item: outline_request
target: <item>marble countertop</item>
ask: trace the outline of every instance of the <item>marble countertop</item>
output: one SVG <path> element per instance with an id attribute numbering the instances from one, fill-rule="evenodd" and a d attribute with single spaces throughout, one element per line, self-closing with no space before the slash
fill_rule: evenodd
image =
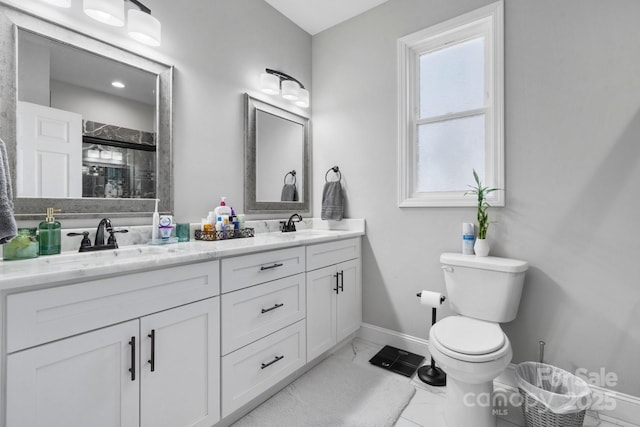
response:
<path id="1" fill-rule="evenodd" d="M 0 261 L 0 291 L 17 292 L 56 286 L 66 283 L 74 283 L 106 277 L 190 263 L 200 262 L 257 252 L 344 239 L 364 235 L 364 220 L 350 219 L 337 226 L 327 222 L 310 221 L 306 223 L 307 228 L 291 233 L 284 233 L 263 228 L 265 232 L 257 232 L 255 237 L 234 239 L 210 242 L 194 240 L 187 242 L 155 246 L 140 244 L 120 245 L 120 249 L 80 253 L 74 251 L 66 251 L 59 255 L 45 256 L 29 260 L 9 261 Z"/>

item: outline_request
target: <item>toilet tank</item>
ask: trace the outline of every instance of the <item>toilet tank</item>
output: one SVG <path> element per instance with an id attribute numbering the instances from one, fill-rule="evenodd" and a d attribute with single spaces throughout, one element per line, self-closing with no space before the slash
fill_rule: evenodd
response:
<path id="1" fill-rule="evenodd" d="M 487 321 L 499 323 L 510 322 L 516 317 L 521 297 L 525 273 L 528 268 L 528 263 L 524 261 L 497 257 L 480 257 L 472 255 L 464 255 L 456 253 L 443 253 L 440 258 L 444 274 L 448 301 L 452 310 L 461 315 Z"/>

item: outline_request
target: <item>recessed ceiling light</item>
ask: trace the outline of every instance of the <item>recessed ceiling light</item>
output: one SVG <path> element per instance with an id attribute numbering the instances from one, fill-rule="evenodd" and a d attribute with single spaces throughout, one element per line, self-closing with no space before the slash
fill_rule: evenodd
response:
<path id="1" fill-rule="evenodd" d="M 125 88 L 125 84 L 119 81 L 113 81 L 112 83 L 112 87 L 113 86 L 120 89 Z"/>

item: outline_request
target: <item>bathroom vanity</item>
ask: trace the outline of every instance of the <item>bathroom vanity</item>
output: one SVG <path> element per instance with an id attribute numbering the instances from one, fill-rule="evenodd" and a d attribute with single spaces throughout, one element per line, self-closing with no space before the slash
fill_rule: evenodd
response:
<path id="1" fill-rule="evenodd" d="M 356 228 L 348 230 L 304 230 L 294 233 L 262 233 L 253 238 L 214 242 L 194 241 L 160 247 L 128 247 L 102 253 L 69 254 L 0 264 L 0 287 L 2 310 L 2 375 L 6 383 L 2 405 L 7 427 L 39 425 L 90 426 L 208 426 L 229 424 L 307 370 L 311 365 L 361 326 L 361 237 L 364 233 L 364 221 L 356 221 Z"/>

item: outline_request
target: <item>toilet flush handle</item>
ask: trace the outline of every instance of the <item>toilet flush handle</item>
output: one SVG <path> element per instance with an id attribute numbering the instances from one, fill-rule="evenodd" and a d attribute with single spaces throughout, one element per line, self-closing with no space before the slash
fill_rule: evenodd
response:
<path id="1" fill-rule="evenodd" d="M 454 271 L 453 267 L 447 265 L 443 265 L 442 264 L 441 269 L 447 272 L 452 273 Z"/>

